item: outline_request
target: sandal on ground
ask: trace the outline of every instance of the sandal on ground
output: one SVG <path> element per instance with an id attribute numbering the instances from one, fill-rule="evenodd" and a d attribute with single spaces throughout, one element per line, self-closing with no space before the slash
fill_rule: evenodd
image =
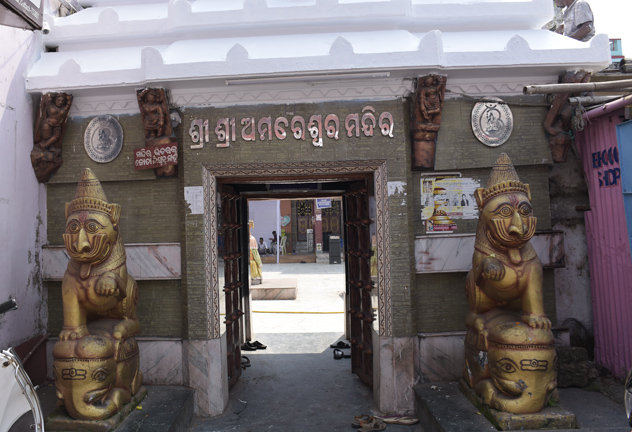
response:
<path id="1" fill-rule="evenodd" d="M 372 418 L 371 422 L 365 423 L 364 423 L 362 427 L 358 430 L 361 432 L 382 431 L 386 429 L 386 425 L 383 421 L 376 418 Z"/>
<path id="2" fill-rule="evenodd" d="M 244 369 L 251 366 L 251 364 L 249 358 L 245 356 L 241 356 L 241 365 L 243 369 Z"/>
<path id="3" fill-rule="evenodd" d="M 397 414 L 385 414 L 387 415 L 374 416 L 387 424 L 408 425 L 413 425 L 418 423 L 420 419 L 416 418 Z"/>
<path id="4" fill-rule="evenodd" d="M 331 348 L 336 348 L 341 349 L 350 348 L 350 345 L 342 341 L 339 341 L 338 343 L 330 345 Z"/>
<path id="5" fill-rule="evenodd" d="M 334 349 L 333 354 L 334 359 L 338 360 L 343 358 L 344 357 L 344 353 L 339 349 Z"/>
<path id="6" fill-rule="evenodd" d="M 354 417 L 354 421 L 352 423 L 352 427 L 358 429 L 364 426 L 364 424 L 369 423 L 374 418 L 368 415 L 362 414 L 362 415 Z"/>
<path id="7" fill-rule="evenodd" d="M 250 343 L 250 345 L 256 347 L 254 348 L 264 350 L 268 347 L 267 346 L 263 344 L 258 341 L 253 341 L 255 342 Z"/>
<path id="8" fill-rule="evenodd" d="M 257 349 L 257 347 L 253 344 L 249 342 L 244 342 L 246 343 L 242 344 L 241 349 L 243 351 L 256 351 Z"/>

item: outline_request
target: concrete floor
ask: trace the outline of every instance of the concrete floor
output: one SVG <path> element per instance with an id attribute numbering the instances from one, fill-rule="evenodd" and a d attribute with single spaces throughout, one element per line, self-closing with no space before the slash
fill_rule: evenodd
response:
<path id="1" fill-rule="evenodd" d="M 190 432 L 223 431 L 258 431 L 267 430 L 290 431 L 350 431 L 354 416 L 379 414 L 374 405 L 372 391 L 351 372 L 351 359 L 334 360 L 331 345 L 344 338 L 344 264 L 327 264 L 305 263 L 301 264 L 263 264 L 263 278 L 298 278 L 298 295 L 296 300 L 253 300 L 253 338 L 268 346 L 266 350 L 241 353 L 250 359 L 251 367 L 245 369 L 237 384 L 231 389 L 229 406 L 225 414 L 212 418 L 195 418 Z M 420 426 L 388 425 L 388 431 L 421 431 Z M 312 312 L 337 312 L 333 313 L 316 313 Z"/>

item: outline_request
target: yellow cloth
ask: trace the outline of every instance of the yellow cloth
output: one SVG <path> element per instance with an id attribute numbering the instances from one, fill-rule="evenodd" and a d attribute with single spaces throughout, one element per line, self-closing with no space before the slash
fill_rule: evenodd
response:
<path id="1" fill-rule="evenodd" d="M 257 248 L 253 248 L 255 249 L 250 249 L 250 268 L 251 278 L 262 278 L 262 264 L 260 256 Z"/>

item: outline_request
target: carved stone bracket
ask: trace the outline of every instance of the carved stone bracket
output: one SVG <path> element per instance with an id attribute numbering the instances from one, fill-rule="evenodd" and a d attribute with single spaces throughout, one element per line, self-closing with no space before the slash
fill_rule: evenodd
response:
<path id="1" fill-rule="evenodd" d="M 145 137 L 145 147 L 137 150 L 142 150 L 141 155 L 142 162 L 146 162 L 146 154 L 151 153 L 150 157 L 151 161 L 145 165 L 148 168 L 153 168 L 157 177 L 171 177 L 177 175 L 177 152 L 174 157 L 171 151 L 165 155 L 165 150 L 170 150 L 175 143 L 177 149 L 177 140 L 173 135 L 165 90 L 160 88 L 145 88 L 137 91 L 137 98 L 141 115 Z M 139 168 L 139 160 L 135 160 L 136 168 L 137 169 L 143 169 L 142 164 Z M 135 154 L 139 153 L 135 150 Z"/>
<path id="2" fill-rule="evenodd" d="M 562 163 L 566 161 L 568 151 L 571 146 L 573 139 L 571 135 L 571 124 L 573 108 L 568 99 L 579 94 L 573 93 L 556 93 L 553 103 L 545 119 L 544 127 L 548 135 L 549 145 L 554 163 Z M 584 71 L 576 72 L 572 71 L 567 73 L 561 77 L 561 83 L 589 83 L 591 74 Z"/>
<path id="3" fill-rule="evenodd" d="M 436 140 L 440 126 L 441 120 L 441 113 L 444 99 L 447 77 L 432 74 L 417 78 L 416 91 L 414 95 L 411 130 L 412 153 L 413 157 L 412 168 L 434 168 Z"/>
<path id="4" fill-rule="evenodd" d="M 47 93 L 42 96 L 34 133 L 34 144 L 31 153 L 31 161 L 38 182 L 43 183 L 47 182 L 59 168 L 63 164 L 62 155 L 62 143 L 67 123 L 67 119 L 73 100 L 73 96 L 65 93 Z"/>

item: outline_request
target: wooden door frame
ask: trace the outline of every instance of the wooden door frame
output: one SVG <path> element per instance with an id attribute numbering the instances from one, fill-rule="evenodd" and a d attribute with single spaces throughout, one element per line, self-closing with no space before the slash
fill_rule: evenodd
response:
<path id="1" fill-rule="evenodd" d="M 220 306 L 217 240 L 217 222 L 218 218 L 217 193 L 219 182 L 252 182 L 310 181 L 358 179 L 358 175 L 372 174 L 375 192 L 378 287 L 378 319 L 379 325 L 378 336 L 383 337 L 392 337 L 392 293 L 390 273 L 390 242 L 387 185 L 387 164 L 385 160 L 310 162 L 259 164 L 239 164 L 205 165 L 203 169 L 204 223 L 205 286 L 207 305 L 210 318 L 208 325 L 208 336 L 213 339 L 221 337 Z"/>

